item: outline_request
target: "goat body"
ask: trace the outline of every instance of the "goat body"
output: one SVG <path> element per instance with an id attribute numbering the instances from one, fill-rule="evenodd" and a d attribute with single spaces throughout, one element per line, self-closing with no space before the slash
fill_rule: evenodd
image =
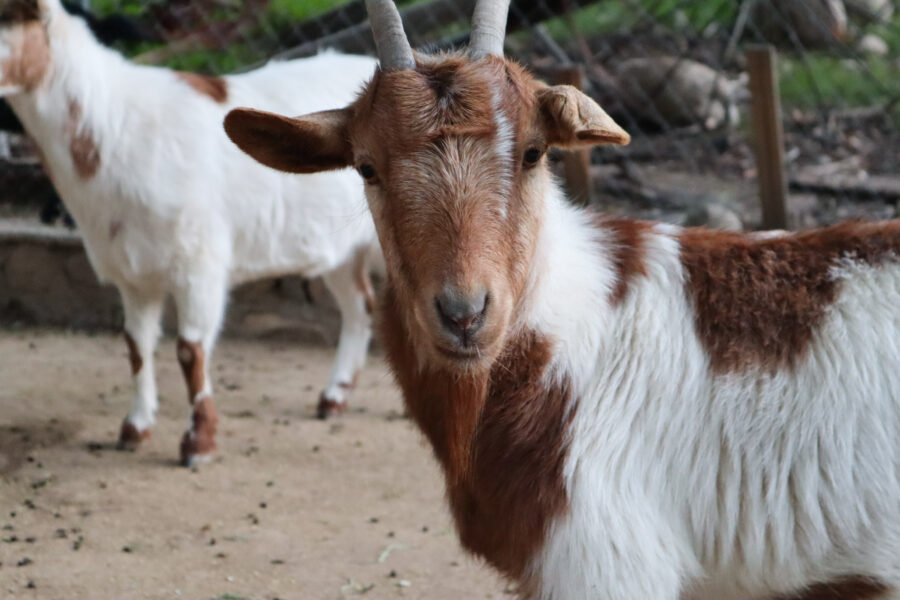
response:
<path id="1" fill-rule="evenodd" d="M 41 21 L 9 26 L 5 38 L 38 40 L 18 47 L 19 60 L 31 68 L 8 69 L 3 82 L 9 84 L 15 73 L 45 71 L 42 76 L 7 99 L 41 149 L 47 171 L 82 233 L 90 262 L 101 281 L 114 283 L 121 293 L 137 391 L 131 411 L 122 427 L 122 445 L 135 445 L 154 422 L 156 395 L 152 361 L 163 299 L 171 293 L 176 301 L 182 347 L 178 354 L 189 383 L 191 405 L 211 394 L 207 363 L 223 316 L 227 288 L 243 281 L 291 273 L 324 277 L 342 312 L 343 322 L 337 361 L 319 406 L 323 414 L 339 410 L 365 356 L 370 327 L 367 313 L 369 264 L 380 256 L 360 181 L 348 170 L 293 178 L 255 164 L 229 143 L 220 126 L 228 109 L 237 104 L 260 104 L 288 112 L 315 110 L 351 100 L 362 82 L 373 73 L 375 62 L 371 58 L 326 53 L 310 59 L 271 64 L 251 73 L 218 79 L 133 64 L 96 42 L 83 21 L 67 14 L 55 0 L 41 0 Z M 214 448 L 215 414 L 210 408 L 203 419 L 194 411 L 194 426 L 182 442 L 182 457 L 186 464 Z M 42 56 L 26 53 L 43 44 Z M 206 432 L 198 431 L 198 421 L 205 423 Z"/>

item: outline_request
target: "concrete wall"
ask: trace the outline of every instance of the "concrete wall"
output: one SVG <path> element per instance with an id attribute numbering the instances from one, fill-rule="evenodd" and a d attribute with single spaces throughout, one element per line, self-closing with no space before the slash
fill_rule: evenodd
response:
<path id="1" fill-rule="evenodd" d="M 59 228 L 41 226 L 22 221 L 0 221 L 0 326 L 48 326 L 87 330 L 122 330 L 123 317 L 119 295 L 114 287 L 100 285 L 89 264 L 79 234 Z M 319 280 L 313 280 L 306 286 L 313 302 L 308 301 L 303 280 L 297 276 L 253 282 L 232 290 L 224 330 L 225 335 L 244 337 L 277 335 L 299 340 L 331 344 L 336 343 L 339 324 L 339 314 L 328 291 Z M 170 333 L 175 331 L 174 307 L 169 302 L 164 320 L 164 329 Z"/>

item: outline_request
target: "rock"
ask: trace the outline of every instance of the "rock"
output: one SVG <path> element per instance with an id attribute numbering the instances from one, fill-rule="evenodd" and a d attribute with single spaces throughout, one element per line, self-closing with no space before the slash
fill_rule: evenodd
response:
<path id="1" fill-rule="evenodd" d="M 859 52 L 881 56 L 887 55 L 889 51 L 889 45 L 880 37 L 873 34 L 866 34 L 857 42 L 857 49 Z"/>
<path id="2" fill-rule="evenodd" d="M 847 10 L 853 16 L 865 21 L 874 22 L 886 22 L 890 20 L 894 13 L 894 0 L 845 0 Z"/>
<path id="3" fill-rule="evenodd" d="M 846 38 L 848 33 L 848 21 L 846 8 L 842 0 L 760 0 L 755 4 L 751 17 L 752 29 L 758 30 L 769 42 L 786 45 L 795 50 L 803 50 L 793 47 L 795 37 L 804 47 L 827 47 Z"/>
<path id="4" fill-rule="evenodd" d="M 5 267 L 7 282 L 10 288 L 30 293 L 42 293 L 52 291 L 55 287 L 65 289 L 65 276 L 59 262 L 50 250 L 46 247 L 35 244 L 23 244 L 14 248 L 6 260 Z"/>
<path id="5" fill-rule="evenodd" d="M 713 229 L 728 231 L 741 231 L 744 229 L 742 221 L 735 212 L 721 204 L 713 203 L 697 206 L 688 211 L 685 217 L 684 226 L 704 226 Z"/>
<path id="6" fill-rule="evenodd" d="M 87 258 L 86 254 L 82 253 L 78 253 L 72 255 L 65 260 L 64 267 L 66 274 L 71 282 L 76 285 L 82 285 L 96 287 L 98 284 L 97 278 Z"/>
<path id="7" fill-rule="evenodd" d="M 746 75 L 733 79 L 697 61 L 672 56 L 626 59 L 612 70 L 618 86 L 619 96 L 635 117 L 665 126 L 682 126 L 699 124 L 708 129 L 714 129 L 724 125 L 736 126 L 740 117 L 737 104 L 748 97 Z"/>

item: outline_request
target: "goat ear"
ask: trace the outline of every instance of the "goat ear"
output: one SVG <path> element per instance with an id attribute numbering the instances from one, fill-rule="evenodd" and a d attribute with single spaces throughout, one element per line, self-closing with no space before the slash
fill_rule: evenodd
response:
<path id="1" fill-rule="evenodd" d="M 298 118 L 291 118 L 261 111 L 242 108 L 230 111 L 224 122 L 225 130 L 230 139 L 241 149 L 262 164 L 284 172 L 297 173 L 312 173 L 346 167 L 352 163 L 352 152 L 347 133 L 350 114 L 348 109 L 326 111 L 314 113 Z"/>
<path id="2" fill-rule="evenodd" d="M 630 142 L 630 135 L 612 119 L 596 102 L 576 88 L 568 85 L 559 85 L 542 89 L 538 93 L 538 102 L 548 142 L 552 145 L 570 148 L 584 147 L 604 144 L 625 145 Z"/>

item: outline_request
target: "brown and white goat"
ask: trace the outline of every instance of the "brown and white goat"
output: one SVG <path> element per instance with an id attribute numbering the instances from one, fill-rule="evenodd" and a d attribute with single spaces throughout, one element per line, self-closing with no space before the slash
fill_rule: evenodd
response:
<path id="1" fill-rule="evenodd" d="M 848 224 L 806 233 L 753 237 L 596 216 L 568 205 L 545 165 L 547 148 L 628 143 L 629 137 L 590 99 L 572 87 L 543 85 L 501 54 L 506 7 L 480 1 L 468 54 L 413 56 L 392 2 L 368 1 L 382 67 L 351 106 L 294 119 L 248 110 L 232 111 L 225 123 L 230 137 L 258 160 L 285 171 L 304 173 L 354 164 L 362 176 L 389 272 L 381 309 L 381 334 L 409 412 L 430 440 L 445 475 L 450 506 L 462 544 L 519 583 L 524 597 L 547 600 L 662 600 L 800 595 L 810 598 L 900 597 L 900 223 Z"/>

